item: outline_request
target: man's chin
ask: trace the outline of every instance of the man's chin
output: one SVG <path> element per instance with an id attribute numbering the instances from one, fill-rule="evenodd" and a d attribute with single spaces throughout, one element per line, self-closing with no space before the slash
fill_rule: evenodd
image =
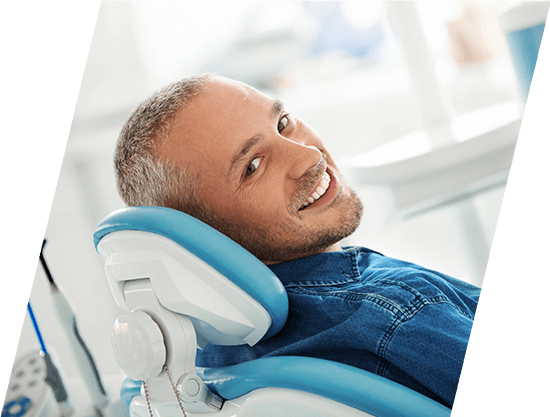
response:
<path id="1" fill-rule="evenodd" d="M 325 252 L 345 238 L 349 236 L 356 231 L 360 223 L 362 214 L 363 207 L 358 197 L 353 193 L 351 197 L 352 203 L 349 207 L 338 220 L 337 224 L 328 225 L 319 230 L 311 231 L 288 231 L 292 238 L 284 245 L 276 244 L 272 239 L 261 242 L 261 239 L 254 244 L 242 245 L 259 259 L 267 265 L 289 261 Z"/>
<path id="2" fill-rule="evenodd" d="M 305 230 L 295 226 L 280 225 L 279 230 L 275 231 L 247 225 L 236 225 L 219 218 L 208 223 L 232 239 L 259 259 L 266 264 L 280 263 L 318 254 L 324 252 L 328 249 L 353 233 L 359 226 L 362 214 L 363 206 L 357 195 L 350 189 L 350 194 L 338 205 L 343 208 L 338 211 L 338 217 L 329 224 L 323 224 L 313 230 L 309 228 Z"/>

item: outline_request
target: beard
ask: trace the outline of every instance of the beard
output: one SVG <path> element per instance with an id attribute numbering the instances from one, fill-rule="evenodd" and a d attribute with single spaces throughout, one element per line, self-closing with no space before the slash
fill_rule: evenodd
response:
<path id="1" fill-rule="evenodd" d="M 350 188 L 346 186 L 349 193 L 339 193 L 330 204 L 338 207 L 338 218 L 330 224 L 319 224 L 314 227 L 302 228 L 295 224 L 279 223 L 276 230 L 264 228 L 260 225 L 235 224 L 217 216 L 214 220 L 210 216 L 210 225 L 229 237 L 263 262 L 275 263 L 288 261 L 320 253 L 355 232 L 361 221 L 363 206 L 357 194 Z"/>

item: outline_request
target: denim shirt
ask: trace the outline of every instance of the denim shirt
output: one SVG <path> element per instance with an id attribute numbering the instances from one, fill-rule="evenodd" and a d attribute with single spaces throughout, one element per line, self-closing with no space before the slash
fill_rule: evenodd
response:
<path id="1" fill-rule="evenodd" d="M 197 354 L 197 366 L 219 367 L 231 365 L 262 357 L 291 355 L 326 359 L 361 368 L 409 387 L 447 406 L 452 407 L 481 289 L 464 282 L 414 264 L 386 257 L 374 251 L 359 247 L 348 247 L 339 252 L 324 253 L 270 266 L 286 288 L 289 299 L 289 315 L 285 327 L 276 335 L 253 346 L 208 346 Z"/>

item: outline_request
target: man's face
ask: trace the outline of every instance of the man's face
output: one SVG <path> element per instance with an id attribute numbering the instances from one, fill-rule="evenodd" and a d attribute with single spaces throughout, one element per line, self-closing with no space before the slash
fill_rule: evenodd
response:
<path id="1" fill-rule="evenodd" d="M 199 173 L 201 180 L 200 194 L 204 202 L 218 218 L 213 225 L 266 263 L 280 262 L 334 249 L 339 241 L 355 231 L 360 221 L 362 206 L 358 198 L 343 180 L 317 133 L 299 120 L 288 114 L 281 103 L 242 83 L 214 76 L 207 82 L 208 92 L 195 99 L 176 116 L 167 140 L 160 151 L 160 157 Z"/>

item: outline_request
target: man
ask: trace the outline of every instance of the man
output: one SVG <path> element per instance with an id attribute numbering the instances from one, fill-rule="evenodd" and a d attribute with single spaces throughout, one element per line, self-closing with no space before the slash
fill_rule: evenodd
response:
<path id="1" fill-rule="evenodd" d="M 338 242 L 355 231 L 361 219 L 362 203 L 344 181 L 317 133 L 285 110 L 283 104 L 244 84 L 213 75 L 204 75 L 177 82 L 160 91 L 138 107 L 121 132 L 115 158 L 119 192 L 127 205 L 160 205 L 187 212 L 223 232 L 267 264 L 283 283 L 289 296 L 290 311 L 287 323 L 279 334 L 254 346 L 217 347 L 209 346 L 197 356 L 197 366 L 225 366 L 265 356 L 292 355 L 325 358 L 358 367 L 396 381 L 451 407 L 453 402 L 479 295 L 479 289 L 440 273 L 387 257 L 366 248 L 342 248 Z"/>

